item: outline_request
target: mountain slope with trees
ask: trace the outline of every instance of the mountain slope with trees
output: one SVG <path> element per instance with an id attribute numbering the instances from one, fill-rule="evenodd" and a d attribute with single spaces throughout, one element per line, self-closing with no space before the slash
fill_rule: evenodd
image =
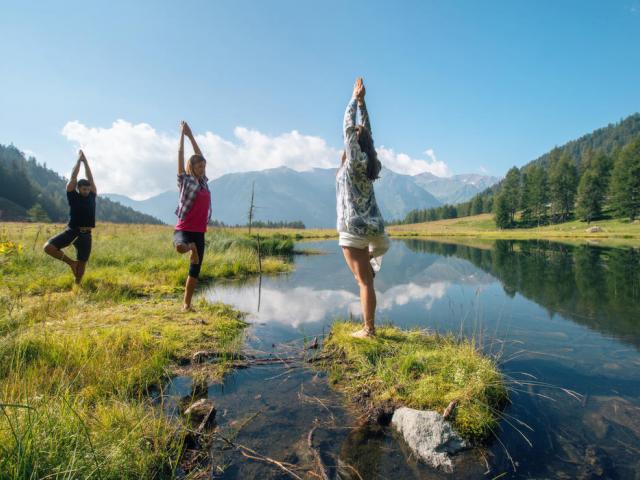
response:
<path id="1" fill-rule="evenodd" d="M 0 145 L 0 221 L 22 221 L 26 220 L 39 221 L 66 222 L 68 215 L 68 206 L 66 196 L 66 180 L 57 173 L 47 168 L 45 164 L 39 164 L 34 157 L 26 158 L 24 154 L 13 145 L 7 146 Z M 162 222 L 156 218 L 142 213 L 113 201 L 99 195 L 96 200 L 96 217 L 98 221 L 102 221 L 118 223 L 136 223 L 157 224 Z"/>
<path id="2" fill-rule="evenodd" d="M 520 168 L 513 166 L 503 180 L 480 193 L 467 202 L 431 209 L 416 210 L 408 213 L 403 223 L 411 223 L 468 216 L 483 213 L 494 213 L 496 225 L 500 228 L 529 227 L 552 223 L 560 223 L 575 218 L 588 222 L 605 217 L 626 218 L 632 221 L 640 217 L 640 113 L 636 113 L 619 122 L 597 130 L 554 149 Z"/>

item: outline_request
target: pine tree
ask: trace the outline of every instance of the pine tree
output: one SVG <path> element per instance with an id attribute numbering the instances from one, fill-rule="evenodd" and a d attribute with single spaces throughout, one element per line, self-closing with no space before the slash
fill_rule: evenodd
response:
<path id="1" fill-rule="evenodd" d="M 592 219 L 599 217 L 602 211 L 602 204 L 604 196 L 604 191 L 602 187 L 602 183 L 595 169 L 590 167 L 583 173 L 578 186 L 576 212 L 580 219 L 590 223 Z"/>
<path id="2" fill-rule="evenodd" d="M 614 165 L 611 181 L 611 205 L 616 215 L 622 217 L 627 217 L 631 220 L 640 217 L 640 136 L 622 149 L 617 156 Z"/>
<path id="3" fill-rule="evenodd" d="M 511 217 L 511 213 L 507 196 L 503 190 L 496 198 L 494 205 L 495 213 L 494 211 L 495 222 L 497 227 L 503 229 L 512 227 Z"/>
<path id="4" fill-rule="evenodd" d="M 477 215 L 483 213 L 483 209 L 484 207 L 483 203 L 483 199 L 481 195 L 476 195 L 473 199 L 471 205 L 471 214 L 473 215 Z"/>
<path id="5" fill-rule="evenodd" d="M 41 203 L 36 203 L 27 211 L 27 215 L 30 221 L 35 222 L 49 222 L 51 221 L 49 217 L 44 209 L 40 204 Z"/>
<path id="6" fill-rule="evenodd" d="M 530 207 L 532 211 L 532 215 L 537 222 L 538 226 L 546 220 L 547 206 L 549 200 L 548 183 L 548 178 L 546 169 L 539 165 L 534 165 L 529 171 L 528 175 L 529 187 L 529 199 Z"/>
<path id="7" fill-rule="evenodd" d="M 549 177 L 549 181 L 551 193 L 551 197 L 554 213 L 561 222 L 567 220 L 574 206 L 578 180 L 576 167 L 568 153 L 564 152 L 560 158 L 551 165 Z"/>
<path id="8" fill-rule="evenodd" d="M 507 173 L 503 182 L 500 195 L 504 196 L 503 201 L 509 214 L 509 222 L 512 226 L 515 220 L 515 215 L 519 206 L 520 196 L 520 172 L 518 168 L 514 166 Z"/>
<path id="9" fill-rule="evenodd" d="M 532 209 L 530 192 L 531 186 L 531 182 L 530 177 L 525 171 L 522 174 L 520 194 L 519 207 L 521 211 L 521 219 L 523 223 L 527 226 L 531 223 L 532 215 Z"/>

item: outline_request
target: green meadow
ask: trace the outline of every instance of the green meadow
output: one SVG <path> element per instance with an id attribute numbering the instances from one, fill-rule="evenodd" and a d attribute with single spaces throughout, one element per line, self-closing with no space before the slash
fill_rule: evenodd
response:
<path id="1" fill-rule="evenodd" d="M 181 360 L 204 348 L 231 355 L 242 347 L 245 324 L 242 314 L 227 306 L 200 301 L 195 312 L 181 313 L 181 294 L 188 267 L 188 258 L 173 251 L 170 226 L 104 224 L 93 232 L 93 251 L 83 283 L 76 287 L 69 267 L 43 254 L 41 245 L 63 226 L 47 224 L 4 223 L 0 228 L 0 411 L 0 479 L 81 478 L 171 478 L 176 471 L 187 432 L 179 419 L 163 416 L 158 392 Z M 258 262 L 258 240 L 242 233 L 216 230 L 209 232 L 202 277 L 203 283 L 218 278 L 238 278 L 263 273 L 289 272 L 291 265 L 285 258 L 293 252 L 293 240 L 277 233 L 259 240 L 263 258 Z M 205 374 L 213 381 L 221 378 L 227 370 L 224 360 L 213 365 Z"/>

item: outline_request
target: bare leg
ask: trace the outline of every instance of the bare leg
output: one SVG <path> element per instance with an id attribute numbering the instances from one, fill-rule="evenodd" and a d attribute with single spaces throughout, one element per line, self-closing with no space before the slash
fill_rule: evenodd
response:
<path id="1" fill-rule="evenodd" d="M 342 247 L 346 262 L 357 281 L 360 289 L 360 301 L 363 314 L 364 326 L 363 330 L 354 333 L 354 336 L 360 337 L 375 336 L 375 318 L 376 298 L 374 286 L 373 270 L 369 262 L 369 253 L 367 249 L 359 249 L 351 247 Z"/>
<path id="2" fill-rule="evenodd" d="M 192 309 L 191 303 L 193 294 L 198 283 L 198 279 L 190 276 L 188 276 L 186 282 L 185 286 L 185 290 L 183 302 L 183 311 L 191 311 Z"/>
<path id="3" fill-rule="evenodd" d="M 76 280 L 76 284 L 80 284 L 80 283 L 85 272 L 86 264 L 88 262 L 81 261 L 77 261 L 77 267 Z"/>
<path id="4" fill-rule="evenodd" d="M 199 256 L 197 250 L 196 244 L 192 242 L 188 244 L 180 243 L 176 244 L 176 251 L 182 254 L 187 252 L 191 252 L 190 263 L 195 264 L 199 264 Z"/>
<path id="5" fill-rule="evenodd" d="M 53 245 L 49 243 L 46 243 L 43 248 L 44 252 L 56 259 L 57 259 L 67 264 L 71 269 L 77 280 L 78 272 L 78 262 L 74 260 L 67 256 L 64 252 Z"/>

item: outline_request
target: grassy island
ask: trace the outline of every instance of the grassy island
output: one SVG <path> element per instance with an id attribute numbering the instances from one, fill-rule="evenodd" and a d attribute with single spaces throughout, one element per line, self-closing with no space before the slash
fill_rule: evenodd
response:
<path id="1" fill-rule="evenodd" d="M 323 347 L 330 358 L 328 362 L 331 382 L 352 399 L 365 400 L 369 407 L 384 405 L 395 407 L 405 406 L 417 409 L 434 410 L 442 413 L 453 400 L 458 402 L 451 418 L 454 428 L 465 438 L 478 441 L 488 437 L 497 425 L 499 409 L 507 399 L 507 392 L 495 361 L 480 353 L 472 341 L 460 341 L 451 337 L 417 331 L 405 331 L 392 326 L 379 327 L 375 339 L 357 339 L 350 336 L 361 326 L 348 322 L 336 322 Z"/>

